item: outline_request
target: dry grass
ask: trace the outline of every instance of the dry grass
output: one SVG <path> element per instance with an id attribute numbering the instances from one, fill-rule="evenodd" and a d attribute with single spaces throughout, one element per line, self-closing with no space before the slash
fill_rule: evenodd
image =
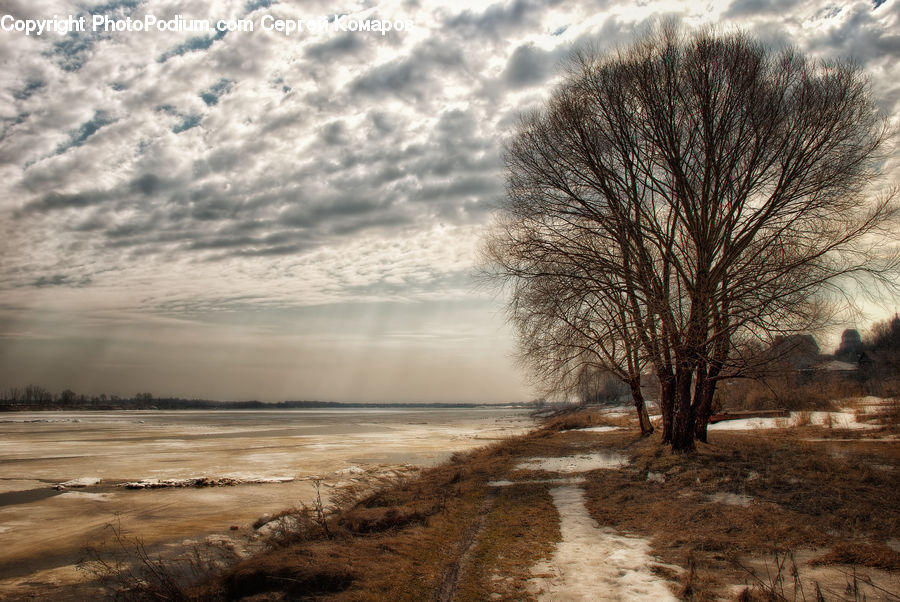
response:
<path id="1" fill-rule="evenodd" d="M 505 563 L 529 568 L 553 539 L 537 526 L 540 521 L 555 526 L 555 520 L 546 521 L 548 498 L 540 505 L 532 492 L 499 493 L 485 517 L 487 481 L 508 471 L 520 452 L 533 446 L 529 442 L 518 440 L 459 455 L 445 465 L 423 471 L 418 477 L 398 480 L 385 487 L 352 497 L 344 507 L 332 509 L 327 518 L 330 540 L 321 529 L 307 528 L 289 544 L 237 564 L 221 585 L 206 589 L 211 597 L 268 599 L 391 600 L 421 600 L 431 598 L 451 569 L 466 564 L 465 581 L 455 599 L 479 599 L 477 583 L 492 583 L 484 558 L 498 559 L 500 549 L 508 549 Z M 472 525 L 484 524 L 470 550 L 460 544 L 472 536 Z M 536 449 L 547 436 L 543 433 L 532 436 Z M 461 563 L 463 554 L 474 560 Z"/>
<path id="2" fill-rule="evenodd" d="M 545 484 L 521 483 L 502 488 L 487 486 L 490 480 L 526 478 L 514 467 L 526 457 L 555 457 L 597 451 L 619 452 L 631 457 L 631 464 L 623 469 L 591 471 L 585 484 L 589 512 L 600 524 L 650 539 L 656 557 L 685 569 L 681 572 L 658 568 L 682 600 L 712 600 L 737 595 L 731 587 L 744 582 L 743 599 L 778 599 L 776 586 L 788 600 L 790 574 L 849 566 L 898 572 L 898 555 L 886 543 L 900 537 L 900 505 L 895 494 L 900 451 L 896 445 L 865 440 L 803 441 L 804 437 L 826 430 L 809 426 L 759 434 L 716 432 L 694 454 L 674 456 L 655 437 L 643 438 L 633 429 L 598 434 L 571 429 L 611 423 L 610 416 L 591 411 L 555 416 L 539 431 L 466 454 L 456 454 L 449 462 L 416 475 L 385 480 L 377 489 L 351 489 L 336 497 L 338 506 L 320 514 L 314 506 L 286 513 L 295 529 L 278 535 L 268 551 L 238 563 L 220 579 L 213 577 L 187 591 L 192 599 L 316 600 L 483 600 L 493 593 L 497 599 L 530 600 L 526 585 L 532 565 L 550 556 L 559 537 L 558 517 Z M 793 564 L 793 551 L 817 549 L 814 567 L 806 559 Z M 774 558 L 784 564 L 778 573 L 757 568 Z"/>
<path id="3" fill-rule="evenodd" d="M 532 566 L 540 559 L 548 558 L 552 555 L 554 544 L 560 537 L 558 521 L 554 520 L 556 513 L 547 485 L 537 486 L 510 486 L 497 489 L 491 511 L 487 516 L 482 530 L 467 566 L 454 600 L 465 601 L 477 601 L 485 599 L 485 592 L 491 592 L 506 600 L 522 600 L 531 599 L 525 585 Z"/>
<path id="4" fill-rule="evenodd" d="M 900 571 L 900 553 L 886 545 L 861 542 L 855 543 L 841 543 L 837 545 L 828 553 L 813 560 L 811 564 L 823 565 L 840 564 L 855 565 L 881 569 L 889 571 Z"/>
<path id="5" fill-rule="evenodd" d="M 748 434 L 715 433 L 710 446 L 701 446 L 694 455 L 675 457 L 653 441 L 626 435 L 604 437 L 604 446 L 628 449 L 634 461 L 630 469 L 592 473 L 587 487 L 590 513 L 602 524 L 652 538 L 654 549 L 665 561 L 693 568 L 694 581 L 686 598 L 702 600 L 718 598 L 723 587 L 744 577 L 734 564 L 737 557 L 786 554 L 795 549 L 819 548 L 840 550 L 851 541 L 866 541 L 865 550 L 879 549 L 877 565 L 860 554 L 823 555 L 820 562 L 842 562 L 886 568 L 891 567 L 885 541 L 900 536 L 900 506 L 896 497 L 896 471 L 900 467 L 896 447 L 878 443 L 855 442 L 851 451 L 838 443 L 801 441 L 797 436 L 803 429 L 782 433 Z M 733 504 L 715 502 L 717 495 Z"/>
<path id="6" fill-rule="evenodd" d="M 716 395 L 717 402 L 723 410 L 766 410 L 777 409 L 800 410 L 835 410 L 833 400 L 867 395 L 873 392 L 868 385 L 854 378 L 835 374 L 820 374 L 813 380 L 796 376 L 771 377 L 759 381 L 747 379 L 737 379 L 720 388 Z"/>

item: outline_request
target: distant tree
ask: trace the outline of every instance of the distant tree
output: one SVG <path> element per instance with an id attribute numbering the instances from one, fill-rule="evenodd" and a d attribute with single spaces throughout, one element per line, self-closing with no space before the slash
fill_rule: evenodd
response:
<path id="1" fill-rule="evenodd" d="M 652 367 L 659 381 L 664 440 L 676 451 L 691 451 L 696 437 L 704 441 L 717 381 L 742 373 L 743 346 L 757 339 L 810 330 L 828 316 L 827 295 L 840 292 L 841 279 L 871 276 L 889 287 L 898 264 L 897 255 L 885 255 L 873 236 L 889 231 L 897 212 L 891 196 L 871 193 L 889 125 L 877 112 L 861 70 L 849 63 L 813 62 L 791 49 L 774 51 L 742 34 L 684 33 L 666 25 L 619 52 L 577 54 L 568 76 L 541 111 L 525 115 L 506 149 L 507 198 L 486 246 L 494 274 L 513 288 L 509 309 L 523 343 L 523 352 L 539 374 L 557 376 L 594 361 L 632 375 L 631 357 Z M 623 331 L 620 346 L 636 340 L 636 352 L 607 353 Z"/>
<path id="2" fill-rule="evenodd" d="M 5 395 L 5 399 L 12 404 L 17 404 L 21 402 L 23 396 L 23 392 L 20 388 L 16 387 L 10 387 Z"/>
<path id="3" fill-rule="evenodd" d="M 862 346 L 864 353 L 871 358 L 872 364 L 869 368 L 873 377 L 900 377 L 900 316 L 896 316 L 892 319 L 878 322 L 873 325 L 862 342 Z"/>
<path id="4" fill-rule="evenodd" d="M 22 401 L 26 403 L 45 403 L 53 401 L 53 394 L 48 390 L 37 385 L 28 385 L 23 389 Z"/>
<path id="5" fill-rule="evenodd" d="M 72 404 L 76 401 L 78 396 L 75 392 L 70 389 L 66 389 L 61 392 L 59 397 L 59 401 L 64 404 Z"/>
<path id="6" fill-rule="evenodd" d="M 582 404 L 606 405 L 616 405 L 629 398 L 630 394 L 629 386 L 619 377 L 612 373 L 601 369 L 591 369 L 586 365 L 579 374 L 577 395 Z"/>

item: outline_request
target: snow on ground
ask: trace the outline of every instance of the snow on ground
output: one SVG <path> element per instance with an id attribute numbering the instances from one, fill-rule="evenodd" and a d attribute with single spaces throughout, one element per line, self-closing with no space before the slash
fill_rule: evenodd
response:
<path id="1" fill-rule="evenodd" d="M 101 479 L 97 477 L 80 477 L 59 483 L 58 487 L 69 488 L 82 488 L 96 485 L 100 483 Z"/>
<path id="2" fill-rule="evenodd" d="M 656 602 L 676 600 L 667 587 L 666 582 L 653 574 L 649 568 L 654 562 L 647 539 L 623 536 L 608 528 L 600 528 L 590 515 L 585 505 L 585 494 L 575 477 L 568 483 L 562 482 L 550 492 L 560 517 L 561 538 L 551 559 L 531 567 L 534 577 L 528 583 L 529 590 L 543 600 L 558 602 L 566 601 L 649 600 Z M 596 453 L 570 457 L 528 459 L 518 465 L 518 469 L 544 470 L 566 474 L 586 472 L 599 469 L 615 469 L 627 464 L 627 458 L 619 454 Z M 497 486 L 513 484 L 507 481 L 491 483 Z M 562 479 L 538 481 L 534 482 L 558 482 Z"/>
<path id="3" fill-rule="evenodd" d="M 855 412 L 845 411 L 838 412 L 791 412 L 789 417 L 783 418 L 764 417 L 727 420 L 709 425 L 707 430 L 755 430 L 779 428 L 787 428 L 806 425 L 821 426 L 843 429 L 866 429 L 877 428 L 878 425 L 859 423 Z"/>
<path id="4" fill-rule="evenodd" d="M 80 491 L 65 492 L 59 496 L 59 500 L 80 500 L 103 501 L 108 501 L 112 499 L 111 493 L 92 493 Z"/>
<path id="5" fill-rule="evenodd" d="M 582 477 L 571 477 L 569 478 L 543 479 L 520 481 L 500 480 L 490 481 L 486 484 L 490 487 L 506 487 L 527 484 L 525 485 L 538 484 L 574 485 L 583 483 L 586 480 Z"/>
<path id="6" fill-rule="evenodd" d="M 752 497 L 741 494 L 737 494 L 729 492 L 717 492 L 708 496 L 709 501 L 728 505 L 745 506 L 749 506 L 753 499 Z"/>
<path id="7" fill-rule="evenodd" d="M 530 458 L 517 465 L 515 469 L 524 470 L 540 470 L 563 473 L 573 473 L 586 472 L 599 469 L 609 469 L 616 468 L 626 465 L 628 461 L 626 457 L 619 454 L 601 453 L 590 454 L 567 457 L 548 457 Z"/>
<path id="8" fill-rule="evenodd" d="M 649 554 L 650 546 L 644 539 L 619 535 L 610 529 L 601 529 L 590 516 L 585 506 L 584 491 L 579 487 L 570 485 L 554 488 L 550 492 L 560 515 L 562 539 L 550 561 L 538 564 L 531 570 L 536 576 L 529 581 L 528 588 L 542 600 L 557 602 L 563 601 L 650 600 L 657 602 L 676 600 L 663 581 L 652 573 L 648 567 L 655 561 Z"/>
<path id="9" fill-rule="evenodd" d="M 586 427 L 575 429 L 571 429 L 580 432 L 609 432 L 619 430 L 623 427 L 604 425 L 600 426 Z"/>

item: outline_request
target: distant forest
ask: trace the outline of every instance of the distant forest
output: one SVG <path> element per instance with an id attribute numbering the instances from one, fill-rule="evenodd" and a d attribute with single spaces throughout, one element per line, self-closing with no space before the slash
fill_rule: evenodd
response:
<path id="1" fill-rule="evenodd" d="M 227 409 L 236 410 L 322 409 L 363 408 L 466 408 L 489 407 L 498 405 L 519 407 L 530 405 L 521 403 L 495 404 L 460 403 L 352 403 L 320 401 L 296 401 L 264 402 L 253 400 L 232 402 L 198 399 L 156 398 L 150 393 L 139 393 L 130 398 L 102 394 L 89 396 L 67 389 L 57 394 L 41 386 L 30 385 L 23 387 L 12 387 L 0 392 L 0 411 L 79 410 L 216 410 Z"/>

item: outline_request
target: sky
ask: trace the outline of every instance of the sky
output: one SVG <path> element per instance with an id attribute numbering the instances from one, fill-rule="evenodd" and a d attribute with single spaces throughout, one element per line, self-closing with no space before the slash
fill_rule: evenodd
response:
<path id="1" fill-rule="evenodd" d="M 433 402 L 502 402 L 531 400 L 537 392 L 513 357 L 516 342 L 503 314 L 503 295 L 474 276 L 479 242 L 504 191 L 502 148 L 523 111 L 540 107 L 560 78 L 572 49 L 590 43 L 603 50 L 623 46 L 656 20 L 675 18 L 687 26 L 745 30 L 777 48 L 790 43 L 814 58 L 852 58 L 865 69 L 882 112 L 897 121 L 900 92 L 900 0 L 829 2 L 801 0 L 647 1 L 519 0 L 496 2 L 410 0 L 323 2 L 281 1 L 1 0 L 0 5 L 0 310 L 0 388 L 33 383 L 57 391 L 233 399 Z M 54 20 L 42 33 L 21 31 L 27 20 Z M 137 30 L 149 18 L 172 25 L 175 31 Z M 64 32 L 59 24 L 84 17 L 85 31 Z M 278 20 L 302 23 L 303 31 L 275 30 Z M 890 151 L 887 173 L 896 180 L 897 152 Z M 893 314 L 894 306 L 874 307 L 872 318 Z M 182 31 L 208 22 L 211 31 Z"/>

